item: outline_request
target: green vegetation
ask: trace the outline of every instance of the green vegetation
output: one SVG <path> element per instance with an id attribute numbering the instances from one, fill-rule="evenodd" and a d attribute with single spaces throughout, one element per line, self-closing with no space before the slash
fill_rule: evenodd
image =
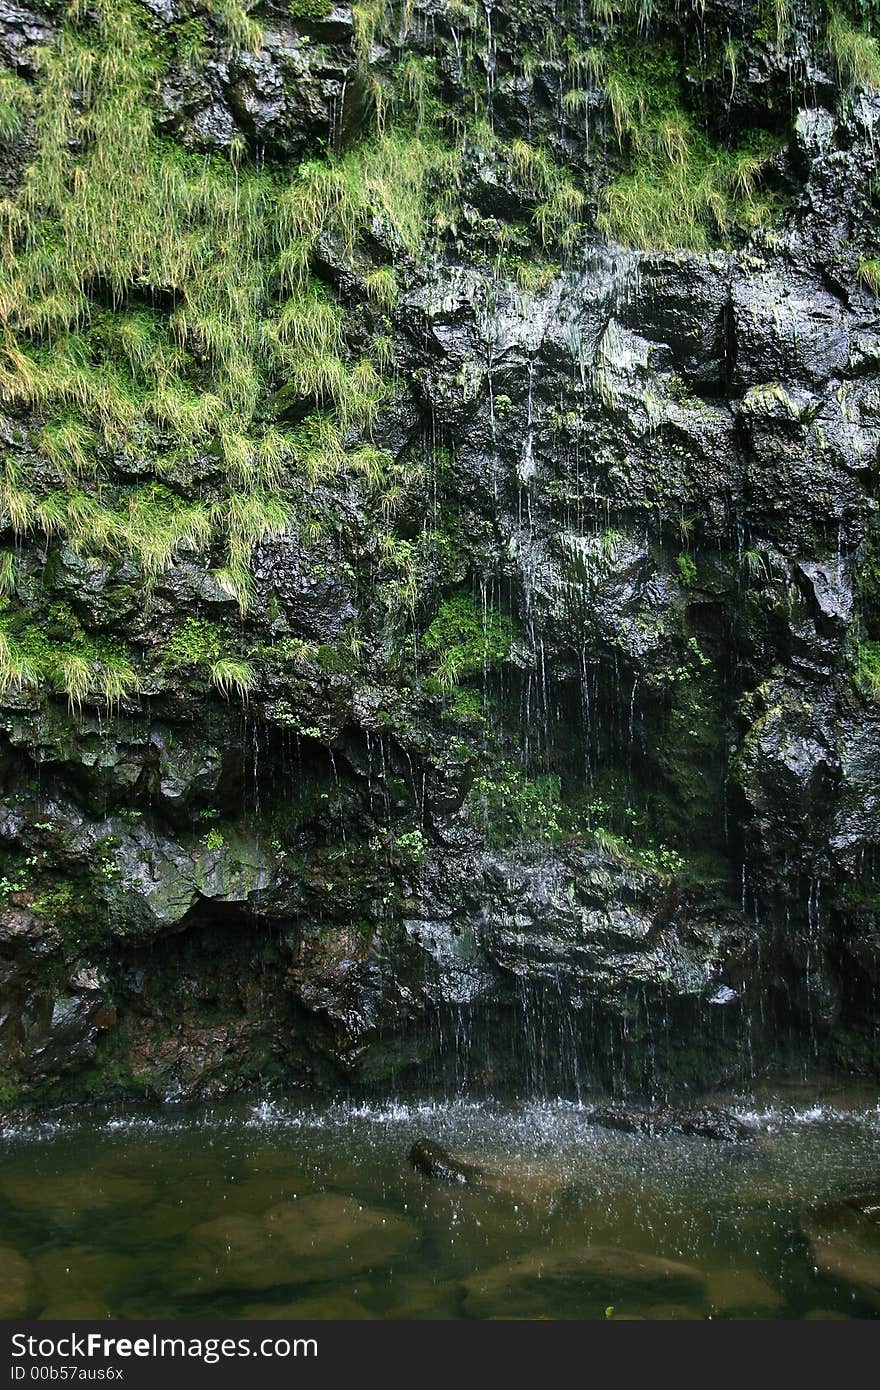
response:
<path id="1" fill-rule="evenodd" d="M 466 808 L 473 819 L 482 826 L 488 842 L 499 848 L 526 840 L 558 841 L 566 830 L 560 795 L 560 779 L 552 774 L 533 779 L 524 775 L 522 769 L 510 765 L 476 778 L 467 799 Z"/>
<path id="2" fill-rule="evenodd" d="M 255 684 L 256 676 L 251 666 L 241 659 L 230 657 L 222 657 L 210 663 L 211 679 L 227 699 L 234 690 L 242 700 L 246 700 L 249 692 Z"/>
<path id="3" fill-rule="evenodd" d="M 828 48 L 842 82 L 849 88 L 880 89 L 880 48 L 876 39 L 853 25 L 839 9 L 831 9 L 827 32 Z"/>
<path id="4" fill-rule="evenodd" d="M 880 699 L 880 641 L 863 641 L 857 645 L 854 675 L 855 684 L 861 693 L 873 699 Z"/>
<path id="5" fill-rule="evenodd" d="M 631 171 L 618 177 L 601 192 L 596 226 L 608 237 L 623 244 L 666 249 L 681 247 L 703 250 L 717 240 L 726 241 L 735 229 L 748 231 L 770 220 L 773 209 L 772 198 L 758 193 L 759 180 L 778 148 L 778 140 L 764 132 L 755 132 L 733 150 L 713 145 L 682 105 L 675 63 L 669 53 L 636 47 L 614 48 L 603 84 L 619 143 L 629 152 Z"/>
<path id="6" fill-rule="evenodd" d="M 228 160 L 191 156 L 153 131 L 152 93 L 162 68 L 162 55 L 127 0 L 103 0 L 95 17 L 73 16 L 41 59 L 35 110 L 37 148 L 19 199 L 1 204 L 0 313 L 8 327 L 0 347 L 0 398 L 13 409 L 33 409 L 46 419 L 34 439 L 44 467 L 38 475 L 19 452 L 0 461 L 0 507 L 16 534 L 40 530 L 87 554 L 132 555 L 148 584 L 185 552 L 226 548 L 213 577 L 244 611 L 250 600 L 252 547 L 292 526 L 315 530 L 306 492 L 319 478 L 347 468 L 369 488 L 385 487 L 388 456 L 357 439 L 373 432 L 389 393 L 390 339 L 375 336 L 375 359 L 348 350 L 343 310 L 309 268 L 316 237 L 331 235 L 342 254 L 354 258 L 359 238 L 379 216 L 402 255 L 418 253 L 427 225 L 428 182 L 445 156 L 434 133 L 399 126 L 380 130 L 341 157 L 307 161 L 291 176 L 247 166 L 235 145 Z M 214 459 L 219 476 L 210 504 L 182 497 L 165 479 L 198 456 Z M 214 7 L 233 47 L 259 48 L 262 34 L 244 6 L 225 0 Z M 103 485 L 105 464 L 126 457 L 151 464 L 156 479 L 132 488 Z M 394 268 L 383 265 L 365 273 L 364 294 L 377 309 L 390 310 L 398 293 Z M 0 105 L 23 112 L 32 98 L 31 88 L 10 76 L 0 88 Z M 248 671 L 220 666 L 215 681 L 223 692 L 246 690 Z M 6 670 L 25 679 L 11 655 Z M 288 412 L 299 420 L 294 429 L 284 427 Z M 198 56 L 187 31 L 187 54 Z"/>
<path id="7" fill-rule="evenodd" d="M 693 586 L 697 578 L 697 568 L 695 563 L 691 557 L 684 553 L 680 553 L 676 558 L 676 564 L 682 583 L 689 588 Z"/>
<path id="8" fill-rule="evenodd" d="M 542 245 L 552 244 L 566 247 L 572 243 L 577 231 L 577 222 L 585 203 L 585 194 L 574 185 L 568 172 L 561 169 L 547 150 L 522 139 L 512 141 L 509 152 L 512 169 L 525 196 L 536 204 L 533 214 L 533 221 L 539 233 Z"/>
<path id="9" fill-rule="evenodd" d="M 490 604 L 480 608 L 469 590 L 462 589 L 442 602 L 436 616 L 424 634 L 421 642 L 425 650 L 436 657 L 436 663 L 429 679 L 429 686 L 436 690 L 448 690 L 463 680 L 486 672 L 504 662 L 509 655 L 515 632 L 512 620 Z"/>
<path id="10" fill-rule="evenodd" d="M 880 258 L 873 258 L 860 261 L 858 268 L 858 274 L 859 278 L 875 296 L 880 295 Z"/>
<path id="11" fill-rule="evenodd" d="M 288 7 L 288 12 L 293 18 L 308 19 L 320 19 L 326 16 L 333 8 L 333 0 L 289 0 Z"/>
<path id="12" fill-rule="evenodd" d="M 66 695 L 71 710 L 78 710 L 87 698 L 99 699 L 111 707 L 139 691 L 140 681 L 128 655 L 118 643 L 109 638 L 89 636 L 64 614 L 61 623 L 50 621 L 44 629 L 28 625 L 24 614 L 7 610 L 0 613 L 0 694 L 36 689 L 45 684 L 52 690 Z"/>
<path id="13" fill-rule="evenodd" d="M 230 638 L 221 628 L 205 619 L 190 617 L 172 634 L 164 653 L 164 664 L 173 669 L 201 669 L 227 699 L 233 692 L 245 701 L 256 682 L 256 673 L 247 661 L 230 651 Z"/>
<path id="14" fill-rule="evenodd" d="M 1 71 L 0 76 L 0 141 L 8 142 L 14 139 L 20 132 L 27 112 L 32 104 L 32 94 L 30 86 L 21 78 L 7 71 Z"/>

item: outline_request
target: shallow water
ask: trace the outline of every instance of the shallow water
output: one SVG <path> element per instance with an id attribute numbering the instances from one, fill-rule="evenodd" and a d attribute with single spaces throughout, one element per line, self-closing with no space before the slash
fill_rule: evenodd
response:
<path id="1" fill-rule="evenodd" d="M 875 1216 L 839 1204 L 849 1196 L 880 1193 L 880 1113 L 875 1092 L 783 1090 L 734 1100 L 731 1108 L 756 1126 L 755 1142 L 739 1146 L 680 1136 L 630 1136 L 589 1124 L 590 1105 L 556 1101 L 506 1103 L 472 1100 L 370 1103 L 296 1100 L 196 1111 L 82 1115 L 4 1130 L 0 1179 L 0 1316 L 85 1317 L 251 1316 L 321 1318 L 654 1317 L 876 1317 L 880 1312 L 880 1230 Z M 405 1157 L 412 1142 L 424 1134 L 486 1169 L 485 1187 L 435 1185 L 411 1171 Z"/>

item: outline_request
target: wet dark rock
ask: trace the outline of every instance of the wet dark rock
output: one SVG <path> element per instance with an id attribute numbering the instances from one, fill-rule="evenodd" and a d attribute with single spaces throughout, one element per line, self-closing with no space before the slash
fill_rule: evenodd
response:
<path id="1" fill-rule="evenodd" d="M 411 1164 L 422 1175 L 437 1181 L 470 1184 L 480 1181 L 484 1171 L 478 1167 L 465 1163 L 455 1157 L 441 1145 L 433 1141 L 423 1138 L 416 1141 L 410 1149 L 408 1157 Z"/>
<path id="2" fill-rule="evenodd" d="M 676 1134 L 729 1143 L 751 1142 L 755 1136 L 755 1128 L 740 1121 L 732 1114 L 719 1108 L 708 1106 L 690 1110 L 665 1107 L 648 1110 L 640 1110 L 620 1105 L 596 1107 L 588 1113 L 589 1122 L 607 1128 L 634 1134 L 657 1136 Z"/>

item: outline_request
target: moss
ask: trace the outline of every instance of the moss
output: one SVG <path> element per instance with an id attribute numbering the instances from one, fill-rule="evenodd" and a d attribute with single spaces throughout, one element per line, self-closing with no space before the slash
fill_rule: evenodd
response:
<path id="1" fill-rule="evenodd" d="M 507 659 L 514 639 L 515 629 L 512 619 L 490 604 L 481 610 L 470 591 L 462 589 L 442 602 L 436 616 L 423 635 L 422 642 L 425 651 L 437 659 L 428 681 L 429 689 L 447 690 L 462 680 L 497 667 Z"/>
<path id="2" fill-rule="evenodd" d="M 485 723 L 485 698 L 482 692 L 476 688 L 464 686 L 452 691 L 449 712 L 451 717 L 456 723 L 478 725 Z"/>
<path id="3" fill-rule="evenodd" d="M 191 617 L 173 632 L 165 648 L 163 659 L 165 664 L 173 668 L 207 665 L 221 657 L 225 647 L 226 637 L 220 628 L 206 619 Z"/>
<path id="4" fill-rule="evenodd" d="M 858 690 L 867 697 L 873 700 L 880 699 L 880 642 L 871 640 L 857 643 L 853 678 Z"/>
<path id="5" fill-rule="evenodd" d="M 295 19 L 309 19 L 318 20 L 329 14 L 333 7 L 333 0 L 288 0 L 287 11 Z"/>

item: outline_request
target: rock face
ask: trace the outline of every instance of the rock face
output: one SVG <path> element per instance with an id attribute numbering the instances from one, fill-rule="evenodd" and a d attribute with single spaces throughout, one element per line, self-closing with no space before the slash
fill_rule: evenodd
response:
<path id="1" fill-rule="evenodd" d="M 185 1099 L 263 1083 L 397 1085 L 442 1079 L 548 1087 L 623 1080 L 657 1092 L 727 1080 L 795 1058 L 876 1073 L 880 927 L 880 588 L 876 513 L 880 376 L 874 183 L 880 97 L 850 70 L 817 5 L 804 3 L 771 35 L 754 8 L 707 0 L 683 26 L 676 5 L 656 5 L 647 32 L 628 13 L 600 20 L 543 3 L 474 10 L 421 0 L 378 21 L 372 7 L 261 3 L 252 10 L 120 0 L 74 21 L 49 4 L 0 4 L 0 51 L 8 94 L 0 172 L 8 203 L 0 430 L 0 1101 L 132 1094 Z M 39 115 L 46 101 L 67 113 L 60 145 Z M 105 63 L 110 28 L 124 65 Z M 73 54 L 96 76 L 84 92 Z"/>

